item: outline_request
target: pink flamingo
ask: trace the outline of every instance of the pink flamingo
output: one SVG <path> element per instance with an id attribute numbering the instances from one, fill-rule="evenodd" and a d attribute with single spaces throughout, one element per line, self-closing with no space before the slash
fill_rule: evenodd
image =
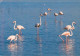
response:
<path id="1" fill-rule="evenodd" d="M 68 31 L 64 32 L 58 36 L 62 39 L 63 43 L 65 41 L 60 37 L 62 36 L 66 36 L 66 40 L 68 36 L 72 36 L 73 34 L 73 33 L 70 29 L 70 32 Z M 71 34 L 69 33 L 71 32 Z"/>
<path id="2" fill-rule="evenodd" d="M 14 24 L 15 22 L 14 26 L 14 30 L 20 29 L 19 30 L 19 35 L 22 34 L 21 29 L 26 29 L 21 25 L 17 25 L 16 29 L 15 27 L 16 25 L 16 21 L 13 21 Z"/>
<path id="3" fill-rule="evenodd" d="M 71 30 L 69 29 L 73 30 L 75 29 L 75 28 L 73 24 L 77 24 L 74 22 L 72 22 L 72 27 L 71 25 L 67 25 L 64 29 Z"/>

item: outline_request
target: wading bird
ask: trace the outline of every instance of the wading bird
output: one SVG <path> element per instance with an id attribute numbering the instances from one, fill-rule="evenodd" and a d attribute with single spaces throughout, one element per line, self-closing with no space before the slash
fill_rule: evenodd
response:
<path id="1" fill-rule="evenodd" d="M 53 10 L 49 8 L 46 10 L 50 11 Z"/>
<path id="2" fill-rule="evenodd" d="M 71 30 L 69 29 L 73 30 L 75 29 L 75 28 L 73 24 L 77 24 L 74 22 L 72 22 L 72 27 L 71 25 L 67 25 L 64 29 Z"/>
<path id="3" fill-rule="evenodd" d="M 65 41 L 60 37 L 62 36 L 66 36 L 67 39 L 68 36 L 72 36 L 73 34 L 72 30 L 71 29 L 69 33 L 69 31 L 64 32 L 58 36 L 62 39 L 63 43 Z M 71 35 L 70 33 L 71 31 Z"/>
<path id="4" fill-rule="evenodd" d="M 64 15 L 62 11 L 61 12 L 60 10 L 59 15 Z"/>
<path id="5" fill-rule="evenodd" d="M 17 29 L 19 30 L 19 35 L 22 34 L 21 29 L 26 29 L 21 25 L 17 25 L 17 27 L 15 27 L 16 25 L 16 21 L 13 21 L 14 24 L 15 22 L 14 26 L 14 30 L 18 30 Z"/>
<path id="6" fill-rule="evenodd" d="M 45 16 L 45 26 L 46 24 L 46 17 L 48 13 L 46 12 L 45 11 L 43 15 Z"/>
<path id="7" fill-rule="evenodd" d="M 56 16 L 58 16 L 58 13 L 54 13 L 55 19 L 56 22 Z"/>
<path id="8" fill-rule="evenodd" d="M 41 15 L 40 18 L 40 23 L 35 24 L 35 26 L 37 29 L 37 34 L 39 34 L 39 30 L 38 29 L 41 25 Z"/>
<path id="9" fill-rule="evenodd" d="M 40 23 L 35 24 L 35 28 L 36 26 L 37 28 L 41 26 L 41 15 L 40 17 Z"/>
<path id="10" fill-rule="evenodd" d="M 17 33 L 16 35 L 12 35 L 7 38 L 7 40 L 10 40 L 10 44 L 13 40 L 16 41 L 17 41 L 18 35 Z"/>

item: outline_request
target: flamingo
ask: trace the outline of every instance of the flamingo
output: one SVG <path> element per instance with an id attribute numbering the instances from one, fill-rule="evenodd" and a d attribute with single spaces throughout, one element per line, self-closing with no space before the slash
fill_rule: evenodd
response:
<path id="1" fill-rule="evenodd" d="M 10 40 L 10 44 L 13 40 L 16 41 L 17 41 L 18 34 L 14 35 L 12 35 L 7 38 L 7 40 Z"/>
<path id="2" fill-rule="evenodd" d="M 46 17 L 48 13 L 46 12 L 45 11 L 43 15 L 45 16 L 45 26 L 46 24 Z"/>
<path id="3" fill-rule="evenodd" d="M 56 16 L 58 16 L 58 13 L 54 13 L 55 19 L 56 22 Z"/>
<path id="4" fill-rule="evenodd" d="M 19 30 L 19 35 L 22 34 L 21 29 L 26 29 L 21 25 L 17 25 L 16 29 L 15 27 L 16 25 L 16 21 L 13 21 L 14 24 L 15 22 L 14 26 L 14 30 L 20 29 Z"/>
<path id="5" fill-rule="evenodd" d="M 41 26 L 41 15 L 40 17 L 40 23 L 35 24 L 35 28 L 36 26 L 37 28 Z"/>
<path id="6" fill-rule="evenodd" d="M 39 30 L 38 29 L 41 25 L 41 15 L 40 18 L 40 23 L 35 24 L 35 27 L 37 27 L 37 34 L 39 34 Z"/>
<path id="7" fill-rule="evenodd" d="M 46 12 L 45 11 L 43 15 L 46 16 L 47 16 L 48 13 Z"/>
<path id="8" fill-rule="evenodd" d="M 41 13 L 40 16 L 43 16 Z"/>
<path id="9" fill-rule="evenodd" d="M 73 34 L 72 30 L 71 29 L 69 33 L 69 31 L 64 32 L 58 36 L 62 39 L 63 43 L 65 41 L 60 37 L 62 36 L 66 36 L 67 39 L 68 36 L 72 36 Z M 70 33 L 71 31 L 71 35 Z"/>
<path id="10" fill-rule="evenodd" d="M 61 12 L 60 10 L 59 15 L 64 15 L 62 11 Z M 61 20 L 61 19 L 60 18 L 60 20 Z"/>
<path id="11" fill-rule="evenodd" d="M 69 29 L 73 30 L 75 29 L 75 28 L 73 24 L 77 24 L 74 22 L 72 22 L 72 27 L 71 25 L 67 25 L 64 29 L 71 30 Z"/>
<path id="12" fill-rule="evenodd" d="M 46 10 L 50 11 L 53 10 L 49 8 Z"/>
<path id="13" fill-rule="evenodd" d="M 60 10 L 59 15 L 64 15 L 62 11 L 61 12 Z"/>

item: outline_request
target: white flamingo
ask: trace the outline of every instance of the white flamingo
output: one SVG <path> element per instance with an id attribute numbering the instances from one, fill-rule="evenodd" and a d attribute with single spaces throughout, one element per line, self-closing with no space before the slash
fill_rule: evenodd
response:
<path id="1" fill-rule="evenodd" d="M 60 10 L 59 15 L 64 15 L 62 11 L 61 12 Z"/>
<path id="2" fill-rule="evenodd" d="M 36 26 L 37 28 L 41 26 L 41 15 L 40 17 L 40 23 L 35 24 L 35 28 Z"/>
<path id="3" fill-rule="evenodd" d="M 54 13 L 55 19 L 56 22 L 56 16 L 58 16 L 58 13 Z"/>
<path id="4" fill-rule="evenodd" d="M 17 25 L 17 27 L 15 27 L 16 25 L 16 21 L 13 21 L 14 24 L 15 22 L 14 26 L 14 30 L 20 29 L 19 30 L 19 35 L 22 34 L 21 29 L 26 29 L 21 25 Z"/>
<path id="5" fill-rule="evenodd" d="M 7 38 L 7 40 L 10 40 L 10 44 L 13 40 L 16 41 L 17 41 L 18 35 L 17 33 L 16 35 L 12 35 Z"/>
<path id="6" fill-rule="evenodd" d="M 46 16 L 47 16 L 48 13 L 46 12 L 45 11 L 43 15 Z"/>
<path id="7" fill-rule="evenodd" d="M 64 29 L 71 30 L 69 29 L 73 30 L 75 29 L 75 28 L 73 24 L 77 24 L 74 22 L 72 22 L 72 27 L 71 25 L 67 25 Z"/>
<path id="8" fill-rule="evenodd" d="M 68 31 L 64 32 L 58 36 L 62 39 L 63 43 L 65 41 L 60 37 L 62 36 L 66 36 L 67 39 L 68 36 L 72 36 L 73 34 L 73 33 L 70 29 L 70 32 Z M 69 33 L 71 32 L 71 34 Z"/>

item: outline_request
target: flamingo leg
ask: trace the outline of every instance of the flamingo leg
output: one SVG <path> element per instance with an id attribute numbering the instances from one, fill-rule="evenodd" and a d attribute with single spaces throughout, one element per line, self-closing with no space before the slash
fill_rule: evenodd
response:
<path id="1" fill-rule="evenodd" d="M 19 36 L 20 34 L 20 29 L 19 31 Z"/>
<path id="2" fill-rule="evenodd" d="M 39 28 L 37 26 L 37 41 L 39 41 Z"/>
<path id="3" fill-rule="evenodd" d="M 62 39 L 63 43 L 64 41 L 60 36 L 59 34 L 60 39 Z"/>
<path id="4" fill-rule="evenodd" d="M 66 46 L 67 44 L 67 35 L 66 37 Z"/>
<path id="5" fill-rule="evenodd" d="M 46 15 L 45 17 L 45 26 L 46 24 Z"/>
<path id="6" fill-rule="evenodd" d="M 20 31 L 21 36 L 22 34 L 21 29 Z"/>

